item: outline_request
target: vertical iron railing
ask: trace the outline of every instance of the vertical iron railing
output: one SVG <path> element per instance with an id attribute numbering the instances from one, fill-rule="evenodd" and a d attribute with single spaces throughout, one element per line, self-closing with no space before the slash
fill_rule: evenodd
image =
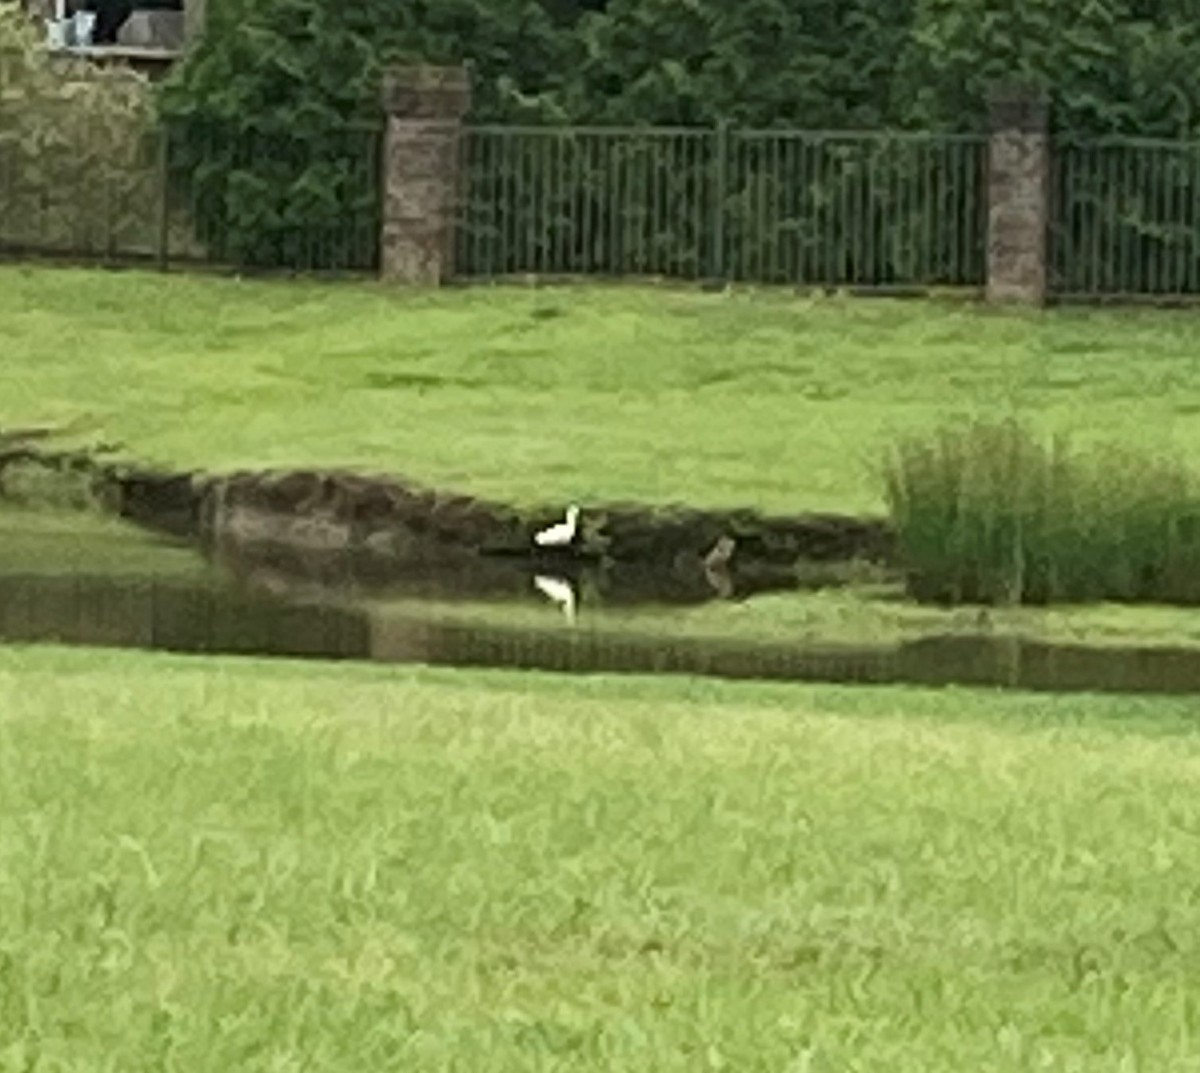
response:
<path id="1" fill-rule="evenodd" d="M 518 274 L 670 277 L 823 286 L 983 285 L 986 271 L 986 137 L 883 132 L 739 130 L 721 128 L 469 127 L 463 137 L 461 202 L 455 237 L 457 273 L 468 279 Z M 312 137 L 295 132 L 106 123 L 68 106 L 49 116 L 0 104 L 0 256 L 52 256 L 88 261 L 371 273 L 378 269 L 383 182 L 380 123 L 353 124 Z M 1060 297 L 1200 295 L 1200 142 L 1058 139 L 1052 155 L 1049 254 L 1052 291 Z"/>
<path id="2" fill-rule="evenodd" d="M 464 277 L 544 274 L 651 275 L 819 285 L 982 284 L 985 265 L 984 138 L 951 136 L 733 130 L 473 127 L 467 131 L 457 266 Z"/>
<path id="3" fill-rule="evenodd" d="M 1058 297 L 1086 299 L 1200 294 L 1200 142 L 1179 142 L 1129 138 L 1085 140 L 1059 138 L 1052 154 L 1051 219 L 1049 248 L 1052 288 Z"/>
<path id="4" fill-rule="evenodd" d="M 984 174 L 986 139 L 979 137 L 889 133 L 867 133 L 744 131 L 732 138 L 731 200 L 726 204 L 728 245 L 725 275 L 734 279 L 755 282 L 832 286 L 983 285 L 985 272 L 986 196 Z"/>
<path id="5" fill-rule="evenodd" d="M 712 170 L 714 149 L 710 131 L 686 129 L 652 129 L 490 127 L 470 129 L 464 137 L 464 176 L 456 262 L 465 277 L 491 277 L 515 274 L 668 275 L 694 278 L 706 274 L 712 261 Z"/>

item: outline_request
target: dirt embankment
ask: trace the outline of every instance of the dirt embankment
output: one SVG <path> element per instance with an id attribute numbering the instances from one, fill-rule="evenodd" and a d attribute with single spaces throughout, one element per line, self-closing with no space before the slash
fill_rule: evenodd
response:
<path id="1" fill-rule="evenodd" d="M 54 452 L 0 432 L 0 495 L 13 492 L 15 474 L 38 470 L 40 481 L 85 482 L 100 505 L 148 528 L 205 543 L 230 541 L 247 545 L 274 545 L 299 551 L 360 552 L 385 561 L 451 560 L 464 556 L 550 557 L 662 565 L 705 557 L 721 537 L 733 538 L 737 562 L 778 566 L 851 561 L 888 562 L 893 544 L 890 528 L 883 519 L 826 514 L 767 516 L 752 510 L 706 511 L 683 506 L 647 507 L 634 504 L 582 504 L 577 539 L 568 551 L 540 551 L 533 544 L 534 532 L 563 518 L 564 507 L 524 511 L 488 500 L 427 489 L 393 476 L 310 470 L 211 475 L 167 472 L 111 462 L 88 452 Z"/>

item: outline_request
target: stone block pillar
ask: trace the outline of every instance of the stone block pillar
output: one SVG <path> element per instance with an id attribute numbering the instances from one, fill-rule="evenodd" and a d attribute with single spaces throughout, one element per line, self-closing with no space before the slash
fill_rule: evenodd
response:
<path id="1" fill-rule="evenodd" d="M 1033 90 L 1017 88 L 994 91 L 989 102 L 990 134 L 988 173 L 987 300 L 996 303 L 1044 304 L 1047 296 L 1047 272 L 1050 187 L 1050 143 L 1048 129 L 1048 108 L 1045 96 Z"/>
<path id="2" fill-rule="evenodd" d="M 453 256 L 458 203 L 462 120 L 470 105 L 469 75 L 465 67 L 404 66 L 385 71 L 383 92 L 386 126 L 384 152 L 381 251 L 381 276 L 386 280 L 410 284 L 437 285 L 453 276 Z"/>

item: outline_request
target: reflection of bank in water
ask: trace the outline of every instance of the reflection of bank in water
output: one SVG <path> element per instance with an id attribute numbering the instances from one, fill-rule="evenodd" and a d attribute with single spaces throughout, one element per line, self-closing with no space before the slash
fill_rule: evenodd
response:
<path id="1" fill-rule="evenodd" d="M 137 582 L 117 577 L 0 576 L 0 640 L 155 649 L 184 653 L 298 657 L 590 673 L 673 673 L 727 678 L 848 683 L 997 686 L 1033 690 L 1181 694 L 1200 693 L 1200 649 L 1090 647 L 1030 642 L 1011 637 L 930 637 L 891 646 L 761 644 L 550 628 L 535 630 L 490 627 L 318 603 L 302 604 L 243 593 L 216 582 Z"/>
<path id="2" fill-rule="evenodd" d="M 550 599 L 573 621 L 581 607 L 583 590 L 588 605 L 609 608 L 644 606 L 694 606 L 716 599 L 741 598 L 760 593 L 820 588 L 845 582 L 844 565 L 829 564 L 802 581 L 794 568 L 758 564 L 734 571 L 730 559 L 733 542 L 727 537 L 705 557 L 681 555 L 667 565 L 561 559 L 552 564 L 518 558 L 481 555 L 462 547 L 395 534 L 354 542 L 346 525 L 327 518 L 287 519 L 277 515 L 241 513 L 240 524 L 209 532 L 202 543 L 207 558 L 246 587 L 275 594 L 344 600 L 367 599 L 408 599 L 480 601 Z"/>

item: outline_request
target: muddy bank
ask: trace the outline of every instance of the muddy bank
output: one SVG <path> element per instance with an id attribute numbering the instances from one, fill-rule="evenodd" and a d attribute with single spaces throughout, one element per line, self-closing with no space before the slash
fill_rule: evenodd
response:
<path id="1" fill-rule="evenodd" d="M 241 544 L 272 544 L 312 550 L 360 551 L 381 561 L 443 559 L 462 555 L 653 564 L 657 567 L 699 561 L 724 534 L 736 541 L 734 556 L 739 562 L 789 566 L 801 562 L 887 561 L 893 544 L 885 522 L 867 518 L 827 515 L 765 516 L 751 510 L 705 511 L 682 508 L 648 508 L 634 504 L 582 504 L 576 544 L 566 551 L 534 549 L 534 532 L 563 519 L 563 508 L 523 511 L 489 500 L 438 492 L 387 477 L 301 470 L 287 473 L 235 473 L 197 482 L 196 527 L 201 539 L 232 539 Z M 152 506 L 144 480 L 124 497 L 126 514 L 180 515 L 180 487 L 166 483 L 157 494 L 163 508 Z"/>
<path id="2" fill-rule="evenodd" d="M 723 535 L 734 539 L 734 561 L 790 567 L 798 562 L 888 561 L 892 544 L 890 531 L 883 520 L 824 514 L 769 517 L 750 510 L 703 511 L 682 507 L 648 508 L 632 504 L 581 504 L 577 539 L 570 550 L 542 551 L 534 547 L 533 536 L 539 529 L 562 520 L 564 507 L 528 511 L 475 497 L 442 493 L 389 477 L 313 471 L 237 473 L 194 482 L 196 531 L 202 539 L 231 539 L 240 544 L 276 544 L 297 548 L 363 552 L 379 559 L 441 560 L 458 555 L 580 560 L 669 565 L 699 561 Z M 166 482 L 156 494 L 162 508 L 153 507 L 144 479 L 125 493 L 125 513 L 179 516 L 182 510 L 180 486 Z"/>
<path id="3" fill-rule="evenodd" d="M 803 563 L 889 562 L 894 542 L 885 520 L 830 514 L 764 515 L 752 510 L 704 511 L 681 506 L 648 507 L 631 504 L 581 504 L 578 535 L 570 549 L 541 551 L 532 543 L 535 531 L 562 520 L 565 505 L 526 511 L 476 497 L 439 492 L 393 476 L 310 470 L 216 474 L 174 473 L 112 462 L 94 453 L 49 451 L 28 440 L 7 443 L 0 437 L 0 495 L 10 494 L 34 471 L 45 479 L 87 484 L 98 505 L 150 529 L 197 542 L 207 548 L 240 548 L 338 557 L 350 553 L 384 571 L 389 564 L 455 563 L 483 556 L 521 558 L 548 565 L 590 561 L 695 568 L 723 536 L 734 540 L 731 563 L 740 567 L 789 568 Z"/>

